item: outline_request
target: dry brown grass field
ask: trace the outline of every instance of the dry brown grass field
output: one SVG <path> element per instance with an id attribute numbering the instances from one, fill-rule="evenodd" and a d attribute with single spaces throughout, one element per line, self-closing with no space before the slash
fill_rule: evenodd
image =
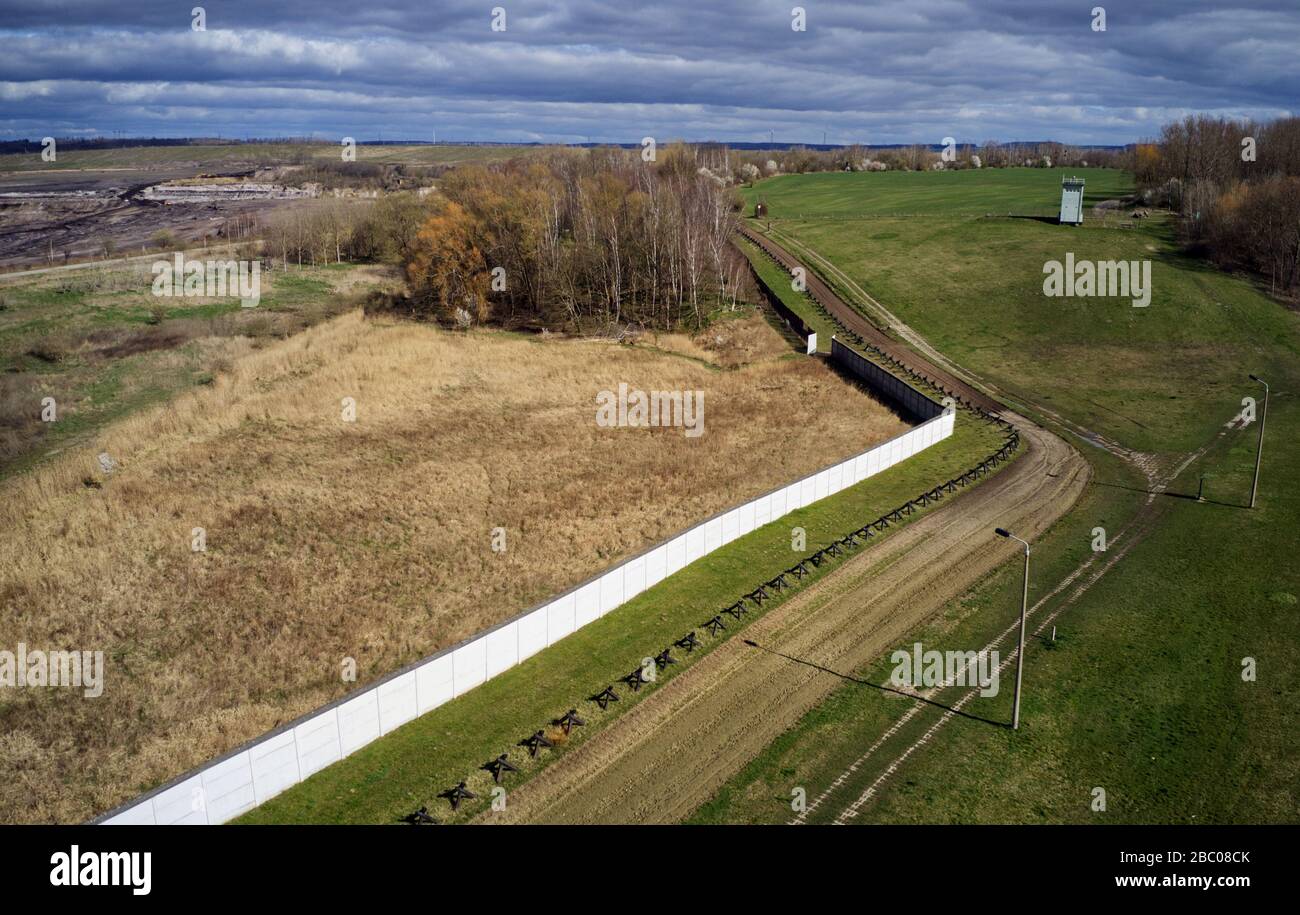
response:
<path id="1" fill-rule="evenodd" d="M 103 650 L 106 664 L 104 695 L 93 700 L 67 688 L 7 690 L 0 704 L 0 821 L 73 821 L 90 816 L 412 660 L 458 641 L 709 515 L 898 433 L 905 424 L 817 361 L 795 356 L 758 316 L 721 321 L 695 339 L 660 334 L 633 345 L 477 331 L 460 334 L 351 312 L 239 357 L 208 386 L 110 426 L 92 442 L 0 484 L 0 648 Z M 595 394 L 623 382 L 641 390 L 704 390 L 704 435 L 688 439 L 681 429 L 600 428 L 595 423 Z M 496 526 L 508 532 L 505 553 L 490 549 Z M 342 681 L 343 659 L 356 659 L 356 684 Z M 356 422 L 342 421 L 341 399 L 356 401 Z M 206 553 L 190 548 L 195 527 L 206 530 Z M 101 452 L 118 465 L 106 476 L 98 466 Z"/>

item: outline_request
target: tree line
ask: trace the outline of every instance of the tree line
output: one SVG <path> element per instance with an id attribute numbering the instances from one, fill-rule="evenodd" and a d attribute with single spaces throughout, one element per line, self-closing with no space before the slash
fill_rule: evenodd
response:
<path id="1" fill-rule="evenodd" d="M 392 193 L 377 197 L 310 200 L 275 212 L 262 227 L 264 258 L 281 267 L 328 264 L 350 260 L 389 262 L 401 266 L 408 280 L 409 296 L 397 305 L 409 313 L 463 326 L 482 322 L 586 332 L 628 324 L 654 328 L 703 327 L 711 310 L 735 306 L 749 275 L 743 257 L 729 245 L 742 209 L 737 193 L 708 169 L 698 148 L 681 145 L 659 150 L 650 161 L 637 149 L 556 150 L 495 164 L 460 166 L 441 177 L 436 194 Z"/>
<path id="2" fill-rule="evenodd" d="M 1182 230 L 1187 239 L 1223 267 L 1249 270 L 1267 278 L 1273 292 L 1290 292 L 1300 287 L 1300 117 L 1285 118 L 1262 124 L 1253 121 L 1198 115 L 1165 125 L 1158 140 L 1140 145 L 1135 150 L 1133 170 L 1140 189 L 1149 201 L 1173 209 L 1180 215 Z"/>

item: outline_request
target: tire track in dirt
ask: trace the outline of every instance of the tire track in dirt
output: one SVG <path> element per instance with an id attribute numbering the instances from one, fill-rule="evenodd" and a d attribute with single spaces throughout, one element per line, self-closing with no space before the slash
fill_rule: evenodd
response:
<path id="1" fill-rule="evenodd" d="M 1121 546 L 1118 551 L 1107 556 L 1094 571 L 1100 557 L 1097 553 L 1082 562 L 1027 611 L 1027 621 L 1064 590 L 1083 578 L 1062 603 L 1039 623 L 1032 633 L 1037 637 L 1064 612 L 1075 604 L 1087 591 L 1154 530 L 1166 504 L 1156 500 L 1181 473 L 1207 453 L 1231 429 L 1245 427 L 1239 417 L 1230 423 L 1209 442 L 1187 455 L 1165 472 L 1157 455 L 1136 452 L 1036 404 L 1029 405 L 1069 433 L 1107 451 L 1144 473 L 1150 488 L 1139 510 L 1110 542 Z M 917 739 L 892 760 L 866 790 L 839 812 L 832 823 L 842 826 L 855 818 L 914 753 L 924 746 L 980 692 L 976 688 L 963 694 Z M 910 720 L 934 707 L 930 701 L 918 701 L 798 815 L 788 825 L 802 825 L 836 793 Z M 968 373 L 934 350 L 913 331 L 882 307 L 838 268 L 807 247 L 801 246 L 809 255 L 878 308 L 907 340 L 919 340 L 924 350 L 936 356 L 938 361 L 964 378 Z M 1014 623 L 983 648 L 990 652 L 1008 638 L 1019 625 Z M 918 694 L 925 700 L 931 700 L 952 684 L 945 684 Z M 981 387 L 1005 397 L 996 386 L 980 378 Z M 1019 654 L 1014 649 L 998 668 L 1006 669 Z M 1026 652 L 1037 643 L 1026 643 Z"/>
<path id="2" fill-rule="evenodd" d="M 808 804 L 806 808 L 789 821 L 786 825 L 803 825 L 841 788 L 864 766 L 889 739 L 899 732 L 905 725 L 932 705 L 945 690 L 950 689 L 967 668 L 964 663 L 954 673 L 954 678 L 947 680 L 935 687 L 920 691 L 915 694 L 919 699 L 861 755 L 825 789 Z M 1095 564 L 1099 554 L 1095 554 L 1086 560 L 1029 608 L 1026 615 L 1027 620 L 1035 615 L 1050 601 L 1072 584 Z M 1018 618 L 983 648 L 990 652 L 1018 629 Z M 1119 542 L 1129 529 L 1127 526 L 1112 538 L 1112 543 Z"/>
<path id="3" fill-rule="evenodd" d="M 1063 613 L 1071 607 L 1154 530 L 1169 503 L 1156 500 L 1170 483 L 1214 444 L 1214 440 L 1189 454 L 1172 470 L 1160 477 L 1149 471 L 1152 487 L 1137 514 L 1111 540 L 1111 546 L 1119 545 L 1119 549 L 1107 555 L 1096 569 L 1091 569 L 1103 554 L 1096 554 L 1084 561 L 1052 590 L 1027 611 L 1026 623 L 1063 590 L 1082 578 L 1060 605 L 1039 622 L 1032 631 L 1035 641 L 1026 641 L 1026 652 L 1037 646 L 1043 632 Z M 891 761 L 865 791 L 840 811 L 833 821 L 833 825 L 845 825 L 858 816 L 909 758 L 932 740 L 980 691 L 974 689 L 967 691 L 948 707 L 924 733 Z M 900 730 L 904 720 L 900 720 L 809 806 L 807 811 L 791 821 L 791 825 L 800 825 L 858 770 L 888 738 Z M 1014 623 L 982 649 L 991 652 L 1011 636 L 1019 626 Z M 998 667 L 999 677 L 1017 659 L 1019 649 L 1013 648 Z M 935 706 L 918 701 L 903 717 L 908 720 Z M 939 687 L 920 695 L 930 698 L 944 687 Z M 1227 433 L 1221 430 L 1215 438 L 1221 438 Z"/>
<path id="4" fill-rule="evenodd" d="M 980 693 L 978 689 L 968 691 L 950 705 L 924 733 L 891 761 L 865 791 L 840 811 L 833 821 L 833 825 L 844 825 L 856 817 L 912 755 L 931 741 L 942 728 Z M 1106 558 L 1102 564 L 1077 585 L 1063 603 L 1039 622 L 1032 634 L 1037 637 L 1067 609 L 1075 603 L 1145 536 L 1154 520 L 1150 499 L 1144 504 L 1143 512 L 1112 539 L 1112 545 L 1120 542 L 1120 549 Z M 900 729 L 902 724 L 933 706 L 919 701 L 899 722 L 827 789 L 805 813 L 790 822 L 794 825 L 803 825 L 817 807 L 821 806 L 835 790 L 847 783 L 849 774 L 857 771 L 886 740 Z M 1096 563 L 1099 556 L 1095 555 L 1082 563 L 1050 592 L 1026 612 L 1026 623 L 1063 590 L 1081 577 Z M 1019 622 L 1012 624 L 982 649 L 989 653 L 1015 634 Z M 1019 654 L 1014 647 L 998 667 L 999 677 L 1008 670 Z M 929 698 L 943 689 L 937 688 L 924 694 Z M 1026 651 L 1034 643 L 1026 642 Z"/>
<path id="5" fill-rule="evenodd" d="M 870 661 L 1015 552 L 989 532 L 996 525 L 1016 527 L 1033 535 L 1045 529 L 1072 505 L 1089 480 L 1089 465 L 1063 441 L 1020 417 L 1008 417 L 1020 427 L 1027 452 L 990 480 L 846 561 L 818 584 L 752 623 L 743 635 L 770 650 L 757 650 L 734 637 L 657 690 L 594 738 L 568 754 L 510 794 L 506 811 L 482 814 L 478 822 L 662 823 L 678 821 L 691 813 L 758 752 L 820 702 L 843 681 L 836 671 L 848 673 Z M 793 663 L 772 650 L 806 662 Z"/>

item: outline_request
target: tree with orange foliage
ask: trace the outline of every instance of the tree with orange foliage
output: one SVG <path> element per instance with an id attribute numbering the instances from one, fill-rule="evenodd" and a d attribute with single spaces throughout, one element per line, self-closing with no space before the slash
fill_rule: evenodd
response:
<path id="1" fill-rule="evenodd" d="M 1156 143 L 1138 143 L 1134 151 L 1134 172 L 1137 183 L 1141 186 L 1154 186 L 1158 181 L 1160 176 L 1161 160 L 1160 149 Z"/>
<path id="2" fill-rule="evenodd" d="M 464 324 L 468 319 L 481 323 L 489 317 L 488 293 L 490 277 L 484 257 L 476 241 L 480 231 L 474 218 L 454 201 L 425 222 L 417 234 L 415 248 L 406 268 L 416 309 L 430 312 L 442 320 Z"/>

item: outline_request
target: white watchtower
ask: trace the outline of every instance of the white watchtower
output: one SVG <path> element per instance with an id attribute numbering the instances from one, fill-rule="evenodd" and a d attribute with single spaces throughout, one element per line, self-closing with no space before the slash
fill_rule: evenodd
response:
<path id="1" fill-rule="evenodd" d="M 1063 178 L 1059 220 L 1060 224 L 1080 225 L 1083 221 L 1083 194 L 1085 183 L 1084 179 L 1075 177 Z"/>

